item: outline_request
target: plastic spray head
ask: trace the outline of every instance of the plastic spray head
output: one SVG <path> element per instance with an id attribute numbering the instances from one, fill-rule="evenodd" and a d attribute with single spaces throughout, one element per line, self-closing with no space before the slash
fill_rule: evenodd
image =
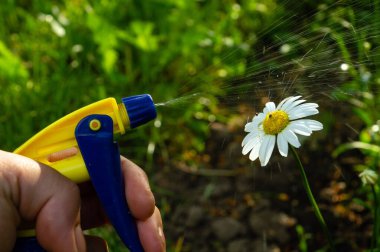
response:
<path id="1" fill-rule="evenodd" d="M 148 122 L 156 118 L 157 114 L 155 105 L 152 98 L 149 94 L 143 94 L 122 98 L 122 103 L 118 105 L 122 115 L 126 116 L 129 120 L 130 128 L 135 128 Z"/>

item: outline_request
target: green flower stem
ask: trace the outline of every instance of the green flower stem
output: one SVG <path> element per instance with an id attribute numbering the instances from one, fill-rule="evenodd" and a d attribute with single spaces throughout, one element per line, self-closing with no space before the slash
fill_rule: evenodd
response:
<path id="1" fill-rule="evenodd" d="M 328 240 L 330 247 L 331 251 L 335 251 L 335 247 L 329 231 L 327 227 L 326 223 L 322 215 L 314 197 L 309 184 L 304 168 L 300 159 L 297 153 L 294 148 L 294 147 L 290 146 L 292 153 L 297 161 L 300 172 L 301 172 L 303 184 L 310 202 L 314 210 L 314 212 L 322 228 L 322 229 L 326 236 Z"/>
<path id="2" fill-rule="evenodd" d="M 374 202 L 374 225 L 373 229 L 372 240 L 371 251 L 377 251 L 374 249 L 378 247 L 378 242 L 377 238 L 379 234 L 379 227 L 378 223 L 379 213 L 379 207 L 378 209 L 379 204 L 377 195 L 377 191 L 374 185 L 371 185 L 371 189 L 373 194 Z"/>

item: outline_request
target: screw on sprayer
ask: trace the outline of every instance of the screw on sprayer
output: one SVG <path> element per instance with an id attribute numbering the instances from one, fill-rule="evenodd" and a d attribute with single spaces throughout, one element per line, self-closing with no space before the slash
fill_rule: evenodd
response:
<path id="1" fill-rule="evenodd" d="M 127 113 L 129 120 L 129 124 L 131 128 L 135 128 L 148 122 L 155 118 L 156 118 L 157 114 L 155 106 L 151 96 L 148 94 L 141 94 L 143 95 L 138 95 L 122 98 L 122 102 L 119 106 L 119 111 L 123 121 L 125 120 L 125 116 Z"/>

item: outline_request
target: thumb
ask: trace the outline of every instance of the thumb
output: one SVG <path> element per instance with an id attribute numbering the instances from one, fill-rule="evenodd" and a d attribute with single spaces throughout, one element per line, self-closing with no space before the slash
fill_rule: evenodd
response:
<path id="1" fill-rule="evenodd" d="M 0 221 L 0 230 L 4 230 L 4 234 L 0 235 L 0 244 L 7 244 L 8 248 L 12 248 L 15 240 L 16 228 L 20 220 L 33 221 L 36 223 L 36 235 L 39 242 L 43 248 L 49 251 L 86 251 L 85 241 L 80 225 L 80 199 L 78 187 L 72 182 L 53 169 L 28 158 L 11 153 L 0 151 Z"/>

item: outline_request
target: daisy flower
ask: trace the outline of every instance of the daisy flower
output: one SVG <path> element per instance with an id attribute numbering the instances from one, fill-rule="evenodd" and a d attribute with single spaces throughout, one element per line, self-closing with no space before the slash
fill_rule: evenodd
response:
<path id="1" fill-rule="evenodd" d="M 297 135 L 310 136 L 312 132 L 323 129 L 323 125 L 319 121 L 303 118 L 320 113 L 318 112 L 318 104 L 314 103 L 305 103 L 306 100 L 302 100 L 300 96 L 292 96 L 286 98 L 279 103 L 277 107 L 274 102 L 267 102 L 262 112 L 258 114 L 249 122 L 245 126 L 245 131 L 249 133 L 243 140 L 242 145 L 243 149 L 242 152 L 244 156 L 250 152 L 249 158 L 253 161 L 259 158 L 261 166 L 266 166 L 272 154 L 274 147 L 277 141 L 278 150 L 280 154 L 285 157 L 288 155 L 288 143 L 296 148 L 301 146 Z"/>

